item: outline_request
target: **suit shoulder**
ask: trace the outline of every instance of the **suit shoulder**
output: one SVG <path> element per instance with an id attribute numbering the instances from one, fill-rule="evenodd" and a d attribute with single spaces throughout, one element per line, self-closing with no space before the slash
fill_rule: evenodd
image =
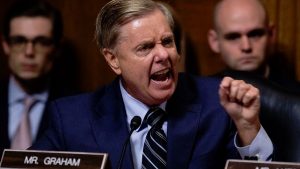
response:
<path id="1" fill-rule="evenodd" d="M 59 98 L 53 101 L 51 104 L 54 105 L 66 108 L 70 108 L 74 109 L 79 108 L 81 109 L 90 107 L 96 103 L 104 94 L 106 90 L 106 86 L 102 87 L 96 91 L 92 92 L 83 93 L 75 95 Z"/>
<path id="2" fill-rule="evenodd" d="M 176 94 L 176 97 L 185 97 L 194 102 L 200 102 L 204 104 L 210 104 L 208 103 L 214 104 L 218 104 L 219 102 L 219 98 L 218 93 L 219 87 L 221 80 L 220 78 L 210 77 L 205 77 L 192 75 L 183 73 L 184 74 L 180 73 Z"/>
<path id="3" fill-rule="evenodd" d="M 179 84 L 182 85 L 187 86 L 194 87 L 200 90 L 206 90 L 210 89 L 210 90 L 214 89 L 218 89 L 219 87 L 219 85 L 222 79 L 218 77 L 204 76 L 200 76 L 192 75 L 184 73 L 181 73 L 179 76 Z"/>
<path id="4" fill-rule="evenodd" d="M 54 105 L 68 111 L 72 110 L 76 111 L 81 110 L 90 110 L 94 109 L 100 105 L 106 104 L 108 102 L 112 102 L 118 98 L 120 94 L 119 89 L 118 81 L 116 79 L 113 83 L 100 87 L 98 90 L 94 92 L 84 93 L 77 95 L 60 98 L 52 102 L 52 105 Z"/>

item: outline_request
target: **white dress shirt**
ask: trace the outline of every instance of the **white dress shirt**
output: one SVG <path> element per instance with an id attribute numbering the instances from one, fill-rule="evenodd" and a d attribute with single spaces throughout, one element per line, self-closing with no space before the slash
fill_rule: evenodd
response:
<path id="1" fill-rule="evenodd" d="M 273 151 L 273 146 L 271 141 L 262 126 L 261 126 L 260 130 L 256 137 L 249 146 L 242 147 L 238 147 L 236 143 L 236 138 L 234 141 L 235 145 L 241 156 L 243 158 L 246 156 L 257 156 L 259 160 L 267 160 L 271 155 Z M 121 92 L 125 107 L 127 118 L 128 129 L 130 129 L 130 122 L 134 116 L 139 116 L 143 120 L 146 114 L 149 109 L 149 107 L 133 97 L 125 90 L 120 79 L 120 86 Z M 148 125 L 148 127 L 142 129 L 138 129 L 132 133 L 130 140 L 133 159 L 134 169 L 141 169 L 142 163 L 142 155 L 144 142 L 146 138 L 147 133 L 150 129 L 152 127 Z M 167 122 L 164 122 L 162 129 L 164 130 L 165 134 L 167 134 Z M 159 106 L 164 110 L 166 106 L 166 102 Z"/>
<path id="2" fill-rule="evenodd" d="M 9 115 L 8 124 L 8 131 L 9 139 L 12 140 L 20 122 L 22 117 L 22 113 L 24 113 L 24 106 L 23 101 L 26 96 L 28 96 L 28 94 L 24 91 L 22 89 L 16 81 L 14 77 L 12 75 L 9 80 L 8 93 L 8 101 L 9 107 L 8 111 Z M 31 96 L 38 100 L 38 102 L 34 105 L 29 114 L 30 120 L 32 139 L 34 141 L 37 135 L 40 123 L 45 107 L 46 102 L 48 97 L 48 91 L 44 91 L 38 94 L 30 95 Z"/>

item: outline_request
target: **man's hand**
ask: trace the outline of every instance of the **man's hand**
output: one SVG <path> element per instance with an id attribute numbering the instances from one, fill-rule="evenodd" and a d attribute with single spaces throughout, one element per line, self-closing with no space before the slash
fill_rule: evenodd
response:
<path id="1" fill-rule="evenodd" d="M 242 80 L 235 80 L 229 77 L 225 77 L 220 84 L 219 93 L 221 105 L 223 106 L 233 120 L 237 128 L 238 133 L 242 146 L 250 145 L 252 141 L 256 136 L 260 128 L 259 114 L 260 108 L 260 97 L 259 90 L 251 85 L 246 83 Z"/>

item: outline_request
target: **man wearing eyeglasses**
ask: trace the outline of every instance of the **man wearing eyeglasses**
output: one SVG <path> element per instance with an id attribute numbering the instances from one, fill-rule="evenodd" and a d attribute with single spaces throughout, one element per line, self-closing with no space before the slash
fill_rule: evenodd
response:
<path id="1" fill-rule="evenodd" d="M 27 149 L 39 136 L 47 126 L 47 112 L 45 111 L 49 101 L 63 94 L 60 92 L 64 89 L 60 90 L 52 85 L 50 75 L 53 69 L 54 59 L 54 53 L 60 42 L 62 35 L 62 21 L 60 13 L 49 4 L 42 1 L 27 0 L 17 2 L 11 6 L 4 18 L 2 37 L 2 44 L 4 52 L 7 55 L 10 72 L 10 76 L 0 84 L 0 154 L 4 148 L 21 149 Z"/>

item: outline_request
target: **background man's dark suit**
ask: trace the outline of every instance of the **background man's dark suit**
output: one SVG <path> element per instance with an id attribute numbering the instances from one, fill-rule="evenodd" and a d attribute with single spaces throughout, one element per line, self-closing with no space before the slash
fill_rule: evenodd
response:
<path id="1" fill-rule="evenodd" d="M 210 169 L 223 168 L 226 157 L 231 157 L 240 158 L 233 144 L 233 132 L 230 119 L 219 103 L 218 89 L 220 81 L 211 79 L 195 78 L 181 74 L 176 91 L 171 99 L 168 101 L 166 109 L 168 113 L 168 163 L 167 165 L 169 169 Z M 70 151 L 104 152 L 109 154 L 113 169 L 115 168 L 120 155 L 123 143 L 128 135 L 128 130 L 124 105 L 121 95 L 118 78 L 112 84 L 105 87 L 94 93 L 61 99 L 54 102 L 51 108 L 53 114 L 51 128 L 47 131 L 47 135 L 37 142 L 31 149 L 61 150 Z M 128 148 L 124 160 L 123 169 L 133 169 L 132 158 L 130 148 Z"/>
<path id="2" fill-rule="evenodd" d="M 10 148 L 11 143 L 9 139 L 8 132 L 8 85 L 8 78 L 4 78 L 6 79 L 2 81 L 0 81 L 0 129 L 0 153 L 2 154 L 3 150 L 6 148 Z M 54 87 L 57 86 L 53 84 L 49 91 L 49 97 L 44 110 L 42 118 L 37 135 L 37 138 L 39 138 L 45 130 L 49 124 L 48 122 L 49 120 L 49 114 L 47 110 L 50 102 L 51 101 L 57 98 L 64 96 L 69 95 L 75 91 L 73 91 L 65 89 L 64 90 L 61 84 L 60 88 L 58 87 Z"/>

